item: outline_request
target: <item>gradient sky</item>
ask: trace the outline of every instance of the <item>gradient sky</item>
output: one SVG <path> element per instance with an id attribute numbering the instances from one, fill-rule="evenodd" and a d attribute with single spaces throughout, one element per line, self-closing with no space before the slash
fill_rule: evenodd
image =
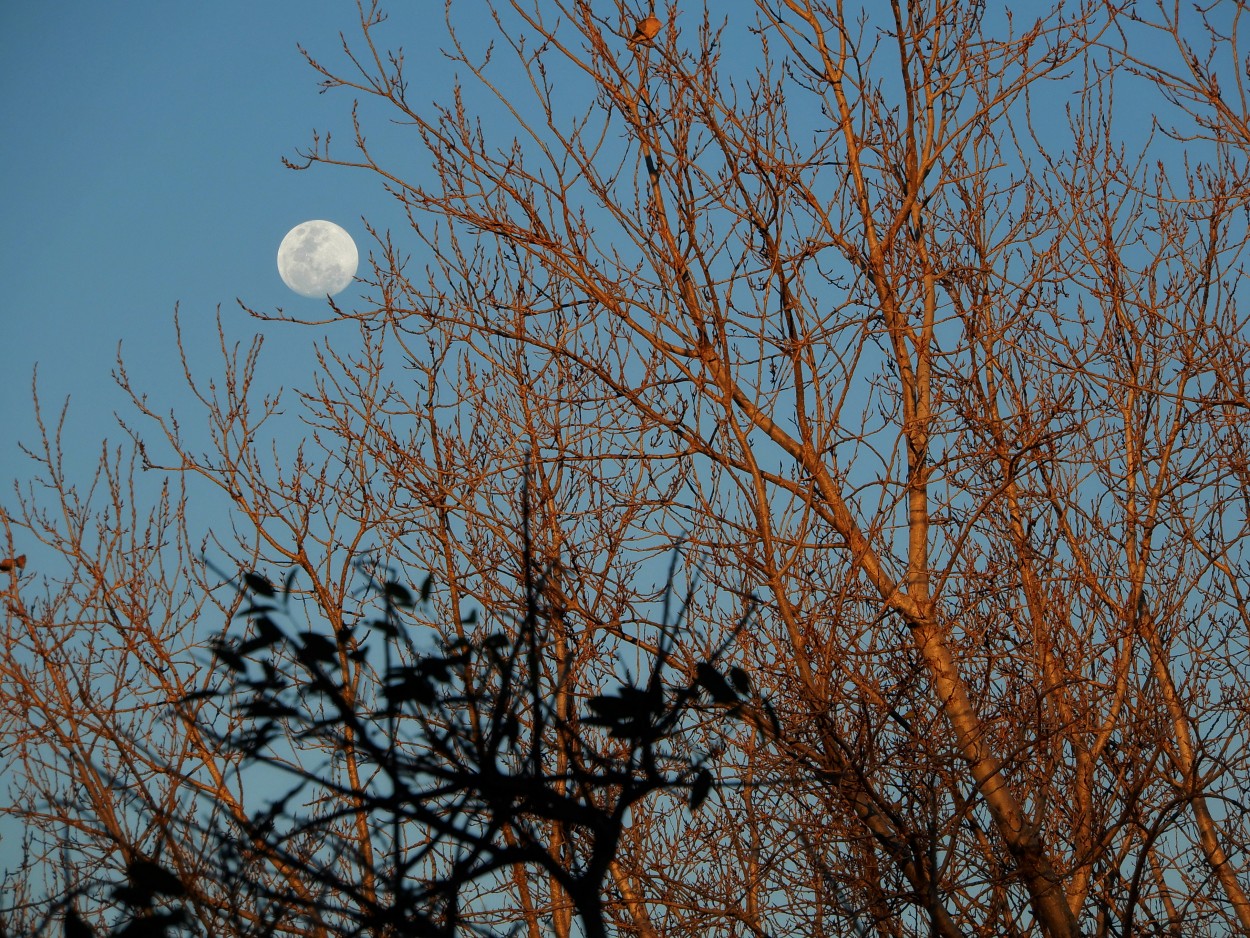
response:
<path id="1" fill-rule="evenodd" d="M 119 3 L 96 0 L 0 0 L 0 434 L 0 506 L 12 505 L 12 480 L 29 480 L 33 468 L 18 446 L 37 440 L 30 381 L 37 364 L 44 415 L 54 425 L 63 401 L 71 399 L 64 441 L 70 480 L 88 484 L 102 440 L 125 441 L 113 414 L 130 414 L 130 404 L 111 378 L 120 342 L 132 380 L 158 408 L 202 418 L 186 387 L 175 347 L 173 310 L 180 303 L 185 344 L 202 376 L 217 375 L 215 314 L 219 307 L 229 340 L 246 342 L 263 327 L 240 310 L 236 298 L 255 308 L 315 318 L 325 311 L 324 300 L 304 299 L 286 289 L 278 275 L 274 256 L 282 236 L 297 223 L 320 217 L 341 224 L 356 239 L 364 268 L 371 248 L 361 216 L 384 228 L 395 221 L 394 205 L 371 174 L 323 168 L 293 173 L 280 163 L 310 140 L 313 128 L 350 137 L 350 94 L 319 95 L 317 76 L 296 50 L 297 41 L 326 62 L 342 62 L 338 34 L 358 35 L 357 11 L 352 0 L 125 0 Z M 428 99 L 442 98 L 452 75 L 437 47 L 443 40 L 442 4 L 432 0 L 395 0 L 379 40 L 405 48 L 411 70 L 430 83 Z M 263 360 L 269 384 L 306 384 L 314 331 L 273 326 Z M 0 870 L 11 862 L 14 841 L 0 833 Z M 415 11 L 433 11 L 440 29 L 423 28 Z M 350 287 L 337 299 L 350 308 L 359 292 Z M 1150 125 L 1136 116 L 1138 134 Z"/>
<path id="2" fill-rule="evenodd" d="M 219 374 L 215 318 L 218 305 L 229 340 L 247 342 L 264 327 L 270 338 L 262 358 L 270 384 L 306 384 L 312 331 L 258 323 L 239 309 L 236 296 L 252 307 L 314 318 L 326 310 L 324 300 L 307 300 L 286 289 L 276 270 L 276 252 L 283 234 L 301 221 L 325 217 L 345 227 L 357 241 L 363 269 L 370 246 L 361 215 L 386 223 L 392 203 L 372 176 L 343 170 L 288 171 L 280 162 L 310 141 L 313 128 L 349 137 L 351 96 L 319 93 L 318 77 L 296 49 L 297 41 L 328 63 L 341 61 L 339 31 L 358 36 L 357 10 L 352 0 L 127 0 L 123 4 L 68 0 L 39 3 L 0 2 L 0 432 L 0 507 L 13 508 L 13 482 L 30 480 L 33 466 L 18 445 L 37 440 L 30 380 L 37 364 L 43 414 L 54 423 L 66 398 L 71 402 L 63 438 L 67 475 L 79 487 L 90 483 L 103 440 L 127 442 L 113 414 L 132 414 L 130 403 L 111 379 L 120 341 L 131 378 L 160 410 L 177 410 L 198 429 L 203 412 L 189 396 L 177 355 L 172 311 L 179 302 L 186 346 L 202 377 Z M 397 9 L 381 37 L 437 64 L 438 31 L 421 31 Z M 17 864 L 20 824 L 0 823 L 0 869 Z M 350 307 L 360 293 L 350 287 L 337 299 Z M 37 560 L 39 548 L 18 541 Z"/>
<path id="3" fill-rule="evenodd" d="M 186 398 L 174 340 L 173 309 L 180 302 L 183 327 L 198 355 L 215 343 L 215 313 L 219 304 L 230 339 L 246 341 L 262 327 L 238 309 L 236 296 L 252 307 L 314 316 L 325 302 L 301 298 L 283 286 L 274 263 L 277 246 L 288 229 L 310 218 L 329 218 L 346 228 L 357 241 L 364 269 L 370 245 L 360 219 L 388 209 L 388 198 L 368 174 L 322 168 L 293 173 L 279 162 L 310 141 L 312 129 L 350 133 L 350 97 L 319 93 L 317 76 L 296 50 L 297 41 L 324 61 L 341 61 L 338 33 L 358 34 L 356 7 L 347 0 L 218 0 L 212 4 L 145 0 L 110 3 L 67 0 L 43 4 L 8 2 L 0 6 L 0 375 L 4 404 L 0 412 L 0 504 L 10 504 L 11 481 L 32 474 L 17 444 L 36 438 L 30 384 L 36 364 L 44 415 L 55 417 L 66 397 L 71 399 L 65 438 L 70 464 L 87 479 L 103 438 L 122 439 L 113 414 L 128 407 L 111 377 L 120 341 L 131 376 L 158 403 L 177 409 Z M 432 32 L 419 30 L 396 9 L 382 36 L 438 64 Z M 287 386 L 297 377 L 299 355 L 286 356 L 270 342 L 265 360 Z M 338 298 L 350 305 L 357 294 L 351 287 Z M 204 357 L 205 373 L 214 368 L 214 357 Z"/>
<path id="4" fill-rule="evenodd" d="M 175 346 L 173 310 L 180 303 L 184 336 L 202 377 L 219 373 L 214 315 L 220 305 L 228 340 L 246 342 L 262 328 L 271 340 L 262 359 L 269 385 L 306 385 L 314 331 L 260 324 L 240 310 L 236 298 L 258 309 L 318 319 L 325 301 L 302 298 L 284 287 L 274 259 L 282 235 L 301 221 L 321 217 L 342 225 L 356 238 L 364 271 L 371 245 L 361 220 L 403 228 L 394 203 L 371 173 L 324 167 L 294 173 L 280 163 L 310 141 L 312 130 L 331 131 L 349 151 L 351 94 L 319 94 L 318 76 L 297 51 L 297 42 L 332 67 L 344 62 L 338 33 L 359 39 L 358 13 L 353 0 L 127 0 L 123 3 L 63 0 L 41 3 L 0 2 L 0 394 L 0 505 L 10 504 L 12 479 L 30 479 L 32 468 L 17 444 L 36 440 L 30 381 L 37 364 L 44 417 L 54 421 L 67 396 L 71 404 L 63 442 L 76 479 L 88 481 L 103 438 L 123 439 L 113 414 L 130 412 L 130 404 L 111 378 L 120 341 L 131 379 L 160 407 L 198 418 L 185 385 Z M 388 5 L 390 20 L 374 33 L 381 44 L 404 47 L 411 77 L 428 83 L 427 100 L 446 100 L 453 73 L 439 48 L 446 40 L 442 3 L 421 0 Z M 745 37 L 746 19 L 726 3 L 730 43 Z M 476 13 L 457 9 L 462 35 L 470 39 Z M 360 293 L 351 287 L 336 299 L 350 308 Z M 405 158 L 421 149 L 402 145 L 385 158 Z M 1121 122 L 1119 129 L 1146 133 L 1148 122 Z M 370 132 L 381 135 L 385 124 L 366 115 Z M 495 26 L 483 19 L 482 46 Z M 402 172 L 418 176 L 422 167 L 408 163 Z M 1061 120 L 1064 100 L 1052 102 Z"/>

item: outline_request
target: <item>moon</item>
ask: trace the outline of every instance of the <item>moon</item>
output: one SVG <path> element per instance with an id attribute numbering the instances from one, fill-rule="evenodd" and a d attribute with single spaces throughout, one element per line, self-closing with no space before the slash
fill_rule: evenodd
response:
<path id="1" fill-rule="evenodd" d="M 359 258 L 357 247 L 348 232 L 338 225 L 324 220 L 311 220 L 300 224 L 290 230 L 282 240 L 277 253 L 277 266 L 282 280 L 291 290 L 303 296 L 312 298 L 332 296 L 341 292 L 352 282 L 358 266 Z"/>

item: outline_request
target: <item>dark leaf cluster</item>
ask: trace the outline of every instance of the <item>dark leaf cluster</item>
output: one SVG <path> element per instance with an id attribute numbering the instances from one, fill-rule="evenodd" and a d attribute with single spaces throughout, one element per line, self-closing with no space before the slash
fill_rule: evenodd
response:
<path id="1" fill-rule="evenodd" d="M 751 698 L 750 680 L 740 668 L 723 669 L 714 656 L 687 669 L 675 666 L 672 656 L 681 617 L 662 626 L 659 650 L 644 681 L 627 678 L 611 691 L 584 695 L 574 713 L 560 707 L 549 661 L 553 637 L 539 573 L 526 585 L 522 617 L 420 649 L 411 636 L 438 633 L 426 616 L 434 585 L 429 576 L 416 588 L 363 571 L 378 607 L 377 617 L 333 631 L 298 625 L 292 575 L 280 586 L 250 570 L 240 580 L 242 633 L 224 635 L 211 644 L 224 685 L 214 692 L 232 718 L 217 739 L 249 762 L 288 775 L 290 789 L 251 816 L 244 831 L 219 832 L 222 879 L 245 883 L 247 865 L 259 862 L 301 870 L 301 890 L 255 886 L 254 906 L 281 910 L 282 921 L 317 928 L 331 921 L 336 934 L 453 935 L 465 929 L 463 902 L 475 886 L 523 865 L 550 875 L 570 897 L 589 937 L 605 934 L 603 900 L 607 871 L 618 852 L 630 807 L 662 791 L 682 791 L 691 811 L 700 809 L 715 787 L 708 755 L 689 752 L 682 733 L 708 709 L 736 712 Z M 362 856 L 346 827 L 363 821 L 373 832 L 374 855 Z M 282 749 L 293 745 L 323 752 L 325 762 L 285 759 Z M 153 897 L 120 887 L 116 899 L 144 907 Z M 146 881 L 165 896 L 177 897 L 171 882 L 154 875 Z M 556 849 L 557 830 L 566 852 Z"/>

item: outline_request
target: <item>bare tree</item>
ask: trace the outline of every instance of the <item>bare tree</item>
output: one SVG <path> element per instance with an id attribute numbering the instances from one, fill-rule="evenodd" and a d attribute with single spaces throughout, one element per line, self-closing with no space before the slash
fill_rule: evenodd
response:
<path id="1" fill-rule="evenodd" d="M 1237 2 L 1190 14 L 1085 2 L 1018 23 L 1006 10 L 953 2 L 847 5 L 783 0 L 728 11 L 518 0 L 493 5 L 493 45 L 449 5 L 447 49 L 464 79 L 443 105 L 420 101 L 379 7 L 365 4 L 342 66 L 310 57 L 328 88 L 354 98 L 355 143 L 345 153 L 319 138 L 291 164 L 374 172 L 412 222 L 404 232 L 378 232 L 365 307 L 330 313 L 342 335 L 322 345 L 315 383 L 298 393 L 301 445 L 263 457 L 278 407 L 263 396 L 258 343 L 242 359 L 223 337 L 223 376 L 196 386 L 211 436 L 197 443 L 187 421 L 156 412 L 120 370 L 139 412 L 129 430 L 145 466 L 230 500 L 232 528 L 215 527 L 206 553 L 242 570 L 299 570 L 299 601 L 336 636 L 366 614 L 361 563 L 416 584 L 431 574 L 433 615 L 400 620 L 450 641 L 480 642 L 486 624 L 525 622 L 534 568 L 542 572 L 544 706 L 558 725 L 571 727 L 628 663 L 663 659 L 687 689 L 711 659 L 750 675 L 754 692 L 734 702 L 736 718 L 684 724 L 683 746 L 716 755 L 714 787 L 697 815 L 678 811 L 689 790 L 658 785 L 634 804 L 600 882 L 604 928 L 623 934 L 1248 934 L 1248 618 L 1243 554 L 1250 517 L 1243 264 L 1249 139 Z M 199 567 L 177 500 L 162 500 L 143 550 L 127 545 L 135 496 L 112 456 L 103 465 L 108 506 L 77 499 L 48 442 L 39 467 L 62 509 L 32 490 L 5 517 L 14 556 L 27 540 L 49 546 L 76 566 L 35 600 L 33 570 L 11 567 L 5 675 L 46 660 L 43 676 L 6 700 L 11 739 L 52 734 L 35 701 L 85 733 L 47 770 L 32 747 L 11 749 L 46 849 L 116 867 L 116 845 L 174 840 L 184 790 L 237 826 L 250 816 L 248 797 L 225 783 L 238 752 L 214 749 L 191 723 L 160 724 L 161 708 L 216 680 L 186 659 L 190 619 L 233 614 L 235 594 Z M 568 889 L 587 858 L 586 832 L 555 816 L 539 819 L 552 865 L 520 863 L 463 902 L 474 926 L 568 935 L 589 920 Z M 180 676 L 151 686 L 148 709 L 88 694 L 95 723 L 77 722 L 76 658 L 115 627 L 118 582 L 130 590 L 125 618 L 171 636 L 159 661 L 121 642 L 102 660 Z M 368 892 L 378 832 L 350 799 L 367 790 L 365 741 L 346 735 L 330 744 L 343 829 Z M 700 578 L 675 645 L 663 645 L 664 558 L 680 540 Z M 110 769 L 87 804 L 70 804 L 55 793 L 92 775 L 106 752 L 159 754 L 131 777 Z M 257 850 L 269 896 L 310 888 L 298 857 Z M 343 689 L 368 681 L 370 664 L 343 653 Z M 550 779 L 569 779 L 575 747 L 552 750 Z M 198 918 L 207 928 L 223 902 L 205 885 Z M 296 733 L 285 738 L 292 767 L 308 755 Z M 757 597 L 751 627 L 740 630 L 743 596 Z M 230 921 L 265 921 L 261 899 Z"/>

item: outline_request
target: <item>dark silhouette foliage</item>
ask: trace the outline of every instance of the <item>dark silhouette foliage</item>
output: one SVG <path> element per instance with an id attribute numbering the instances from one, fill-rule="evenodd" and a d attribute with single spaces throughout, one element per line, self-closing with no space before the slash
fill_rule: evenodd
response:
<path id="1" fill-rule="evenodd" d="M 414 636 L 411 615 L 431 599 L 432 577 L 413 590 L 388 573 L 360 567 L 378 604 L 377 615 L 329 634 L 298 627 L 298 593 L 293 574 L 279 587 L 257 571 L 243 572 L 239 586 L 243 627 L 210 642 L 223 684 L 188 696 L 187 705 L 211 697 L 224 704 L 225 725 L 203 727 L 250 765 L 280 774 L 282 795 L 256 809 L 243 827 L 207 831 L 219 849 L 209 868 L 256 916 L 231 923 L 237 935 L 282 928 L 337 935 L 438 936 L 488 932 L 475 926 L 463 898 L 521 865 L 539 870 L 556 881 L 587 936 L 606 936 L 605 881 L 633 806 L 660 790 L 684 790 L 689 811 L 698 811 L 713 791 L 712 753 L 693 751 L 684 734 L 696 721 L 768 706 L 752 697 L 750 679 L 740 667 L 723 672 L 716 655 L 684 672 L 671 657 L 690 597 L 674 603 L 671 572 L 665 621 L 648 675 L 623 674 L 619 686 L 586 698 L 580 712 L 561 714 L 555 691 L 565 676 L 549 667 L 550 626 L 542 570 L 526 580 L 523 620 L 422 646 Z M 111 896 L 127 912 L 111 936 L 180 935 L 190 920 L 178 903 L 188 892 L 176 876 L 150 860 L 136 860 Z M 294 883 L 248 876 L 256 863 L 295 871 Z M 63 918 L 66 936 L 86 936 L 93 932 L 71 905 Z M 341 773 L 341 754 L 351 751 L 357 771 Z M 351 836 L 357 824 L 370 828 L 367 839 Z"/>

